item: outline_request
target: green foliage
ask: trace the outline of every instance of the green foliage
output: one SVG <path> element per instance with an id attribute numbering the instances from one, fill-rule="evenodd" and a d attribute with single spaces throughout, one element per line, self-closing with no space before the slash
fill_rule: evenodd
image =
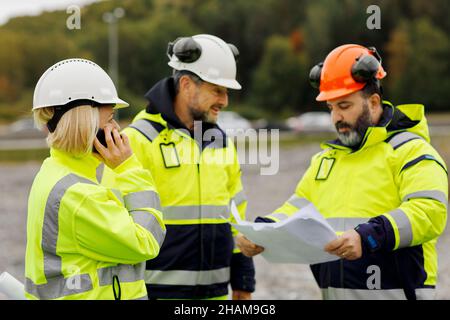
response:
<path id="1" fill-rule="evenodd" d="M 124 77 L 124 86 L 142 95 L 155 83 L 163 77 L 171 75 L 171 69 L 167 66 L 168 59 L 166 55 L 167 45 L 169 41 L 173 41 L 180 36 L 188 36 L 196 34 L 198 31 L 187 20 L 173 12 L 167 12 L 156 16 L 152 19 L 149 19 L 125 25 L 120 29 L 120 70 L 122 75 L 131 75 Z"/>
<path id="2" fill-rule="evenodd" d="M 147 103 L 143 95 L 137 95 L 133 92 L 127 89 L 122 89 L 120 93 L 120 97 L 124 100 L 129 103 L 130 106 L 127 108 L 119 109 L 118 111 L 118 115 L 120 120 L 127 119 L 132 120 L 136 114 L 146 107 Z"/>
<path id="3" fill-rule="evenodd" d="M 429 19 L 424 18 L 419 20 L 409 21 L 405 21 L 393 32 L 392 37 L 388 45 L 391 54 L 390 55 L 389 65 L 392 66 L 393 72 L 390 76 L 390 82 L 392 95 L 394 99 L 408 103 L 420 102 L 426 105 L 427 109 L 444 110 L 450 99 L 450 63 L 448 59 L 450 48 L 450 41 L 447 35 L 434 25 Z"/>
<path id="4" fill-rule="evenodd" d="M 0 28 L 0 119 L 12 119 L 29 111 L 35 84 L 44 70 L 61 59 L 76 57 L 92 59 L 108 71 L 108 26 L 103 20 L 103 14 L 119 6 L 124 8 L 125 16 L 119 20 L 119 94 L 131 102 L 132 107 L 120 112 L 121 117 L 131 117 L 146 105 L 142 95 L 156 82 L 171 73 L 166 55 L 167 43 L 178 37 L 200 33 L 214 34 L 239 47 L 238 79 L 243 86 L 243 90 L 232 92 L 230 106 L 252 118 L 289 115 L 315 108 L 317 91 L 310 87 L 307 80 L 310 68 L 323 59 L 332 48 L 345 43 L 357 43 L 376 46 L 382 54 L 388 76 L 384 82 L 386 97 L 396 103 L 415 102 L 427 104 L 427 110 L 445 110 L 450 99 L 449 45 L 450 23 L 450 1 L 403 0 L 393 1 L 371 0 L 175 0 L 112 0 L 98 2 L 82 8 L 81 30 L 68 30 L 65 25 L 68 15 L 64 10 L 44 13 L 39 16 L 14 18 Z M 381 7 L 381 30 L 370 30 L 366 27 L 367 7 L 373 4 Z"/>
<path id="5" fill-rule="evenodd" d="M 41 162 L 49 156 L 49 148 L 41 149 L 7 150 L 0 150 L 0 163 L 14 163 L 21 162 L 36 161 Z"/>
<path id="6" fill-rule="evenodd" d="M 287 109 L 293 109 L 297 108 L 301 105 L 307 78 L 305 76 L 308 72 L 304 56 L 301 52 L 296 52 L 296 49 L 290 39 L 282 36 L 272 36 L 267 41 L 263 58 L 255 73 L 253 84 L 252 97 L 254 104 L 261 108 L 269 110 L 273 113 L 281 112 Z"/>
<path id="7" fill-rule="evenodd" d="M 271 113 L 268 110 L 258 106 L 254 104 L 230 104 L 229 110 L 227 107 L 226 111 L 234 111 L 238 113 L 248 120 L 256 120 L 263 119 L 271 117 Z"/>

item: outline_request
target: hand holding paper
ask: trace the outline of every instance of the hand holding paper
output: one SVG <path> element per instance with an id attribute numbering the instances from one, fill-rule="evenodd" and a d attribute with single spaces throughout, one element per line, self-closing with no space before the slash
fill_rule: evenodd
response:
<path id="1" fill-rule="evenodd" d="M 276 263 L 294 263 L 313 264 L 336 260 L 340 258 L 324 251 L 325 245 L 337 238 L 336 233 L 312 204 L 305 207 L 297 213 L 290 217 L 280 222 L 274 223 L 254 223 L 243 221 L 238 217 L 237 210 L 233 202 L 231 211 L 238 223 L 232 225 L 252 242 L 263 248 L 262 255 L 266 260 Z M 253 248 L 254 251 L 249 253 L 257 252 L 258 248 Z"/>
<path id="2" fill-rule="evenodd" d="M 239 233 L 236 240 L 238 248 L 239 248 L 244 255 L 248 257 L 252 257 L 264 251 L 263 247 L 259 246 L 247 239 L 244 235 L 240 234 Z"/>
<path id="3" fill-rule="evenodd" d="M 362 251 L 361 238 L 358 232 L 352 229 L 343 233 L 339 238 L 334 240 L 326 245 L 325 249 L 328 253 L 333 254 L 348 260 L 354 260 L 359 259 L 362 255 Z"/>

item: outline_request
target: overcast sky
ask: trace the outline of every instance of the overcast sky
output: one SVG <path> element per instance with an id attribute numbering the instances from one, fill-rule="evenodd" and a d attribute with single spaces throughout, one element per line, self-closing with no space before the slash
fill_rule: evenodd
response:
<path id="1" fill-rule="evenodd" d="M 12 17 L 28 15 L 37 15 L 44 11 L 65 10 L 68 6 L 73 5 L 77 5 L 82 6 L 89 3 L 101 1 L 99 0 L 0 0 L 0 25 L 5 23 Z"/>

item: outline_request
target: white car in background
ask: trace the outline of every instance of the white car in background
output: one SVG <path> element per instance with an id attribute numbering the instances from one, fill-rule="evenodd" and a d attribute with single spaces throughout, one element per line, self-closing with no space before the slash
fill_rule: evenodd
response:
<path id="1" fill-rule="evenodd" d="M 307 112 L 299 116 L 287 119 L 286 123 L 289 128 L 294 131 L 299 132 L 334 132 L 335 130 L 334 126 L 332 122 L 330 113 L 326 112 Z"/>
<path id="2" fill-rule="evenodd" d="M 235 136 L 244 133 L 247 129 L 251 129 L 252 127 L 251 123 L 246 119 L 235 112 L 231 111 L 220 111 L 217 122 L 218 126 L 223 130 L 230 136 Z"/>
<path id="3" fill-rule="evenodd" d="M 42 131 L 35 127 L 33 118 L 29 117 L 25 117 L 14 122 L 7 126 L 4 133 L 2 134 L 2 138 L 23 139 L 34 139 L 34 138 L 38 139 L 46 137 L 46 132 Z"/>

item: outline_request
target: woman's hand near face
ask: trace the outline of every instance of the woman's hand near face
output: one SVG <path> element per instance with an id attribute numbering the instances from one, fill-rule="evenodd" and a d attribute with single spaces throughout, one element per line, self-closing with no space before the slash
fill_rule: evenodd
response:
<path id="1" fill-rule="evenodd" d="M 107 144 L 107 148 L 100 143 L 96 136 L 95 138 L 94 145 L 100 156 L 102 161 L 109 167 L 112 169 L 116 168 L 118 166 L 126 160 L 132 155 L 132 150 L 127 136 L 119 133 L 119 127 L 117 123 L 113 120 L 112 122 L 104 126 L 105 138 Z"/>

